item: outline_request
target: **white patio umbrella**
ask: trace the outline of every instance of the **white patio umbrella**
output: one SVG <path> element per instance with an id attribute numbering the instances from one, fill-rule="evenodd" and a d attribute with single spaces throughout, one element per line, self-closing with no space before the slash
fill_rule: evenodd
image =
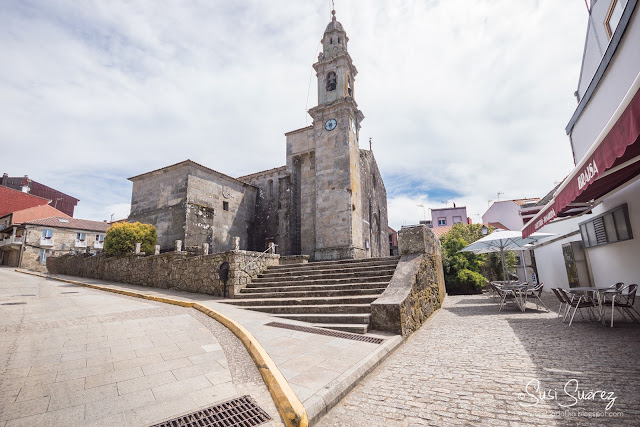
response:
<path id="1" fill-rule="evenodd" d="M 507 277 L 507 271 L 504 253 L 506 251 L 528 249 L 527 245 L 533 243 L 542 238 L 553 236 L 555 234 L 547 233 L 534 233 L 526 238 L 522 238 L 522 231 L 497 230 L 492 233 L 463 248 L 460 252 L 472 252 L 477 254 L 499 252 L 501 253 L 501 261 L 503 266 L 505 281 Z"/>

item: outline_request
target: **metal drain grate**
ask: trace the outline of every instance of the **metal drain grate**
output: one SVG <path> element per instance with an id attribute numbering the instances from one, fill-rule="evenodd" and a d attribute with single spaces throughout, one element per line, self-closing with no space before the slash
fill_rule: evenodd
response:
<path id="1" fill-rule="evenodd" d="M 189 414 L 179 417 L 151 426 L 152 427 L 232 427 L 230 426 L 250 427 L 257 426 L 272 419 L 264 410 L 257 405 L 251 396 L 247 395 Z"/>
<path id="2" fill-rule="evenodd" d="M 23 305 L 27 303 L 25 302 L 11 302 L 9 303 L 4 303 L 0 304 L 1 305 Z"/>
<path id="3" fill-rule="evenodd" d="M 350 333 L 324 329 L 303 326 L 276 322 L 271 322 L 264 325 L 269 326 L 287 329 L 323 335 L 359 341 L 377 344 L 383 343 L 385 339 L 353 334 Z"/>

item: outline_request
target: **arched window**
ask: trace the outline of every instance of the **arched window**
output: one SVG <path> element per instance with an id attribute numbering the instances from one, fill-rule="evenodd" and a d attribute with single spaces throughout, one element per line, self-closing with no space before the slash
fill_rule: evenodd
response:
<path id="1" fill-rule="evenodd" d="M 326 89 L 328 91 L 332 91 L 336 89 L 336 73 L 334 72 L 329 72 L 327 76 L 327 80 Z"/>

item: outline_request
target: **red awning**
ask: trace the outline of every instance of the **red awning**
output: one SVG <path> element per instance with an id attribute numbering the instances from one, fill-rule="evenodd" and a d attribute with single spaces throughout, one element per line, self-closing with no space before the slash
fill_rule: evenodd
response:
<path id="1" fill-rule="evenodd" d="M 547 206 L 529 221 L 523 229 L 522 233 L 524 238 L 538 230 L 555 218 L 584 212 L 586 203 L 599 198 L 622 185 L 640 174 L 640 91 L 636 90 L 635 94 L 615 123 L 600 143 L 591 148 L 582 160 L 565 180 Z"/>

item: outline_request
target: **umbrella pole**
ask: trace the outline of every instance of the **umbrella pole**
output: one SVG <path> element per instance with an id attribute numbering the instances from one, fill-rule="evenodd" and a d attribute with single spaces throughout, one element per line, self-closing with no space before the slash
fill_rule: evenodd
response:
<path id="1" fill-rule="evenodd" d="M 505 257 L 504 253 L 504 249 L 501 249 L 501 259 L 503 267 L 504 277 L 504 281 L 508 281 L 507 270 Z"/>

